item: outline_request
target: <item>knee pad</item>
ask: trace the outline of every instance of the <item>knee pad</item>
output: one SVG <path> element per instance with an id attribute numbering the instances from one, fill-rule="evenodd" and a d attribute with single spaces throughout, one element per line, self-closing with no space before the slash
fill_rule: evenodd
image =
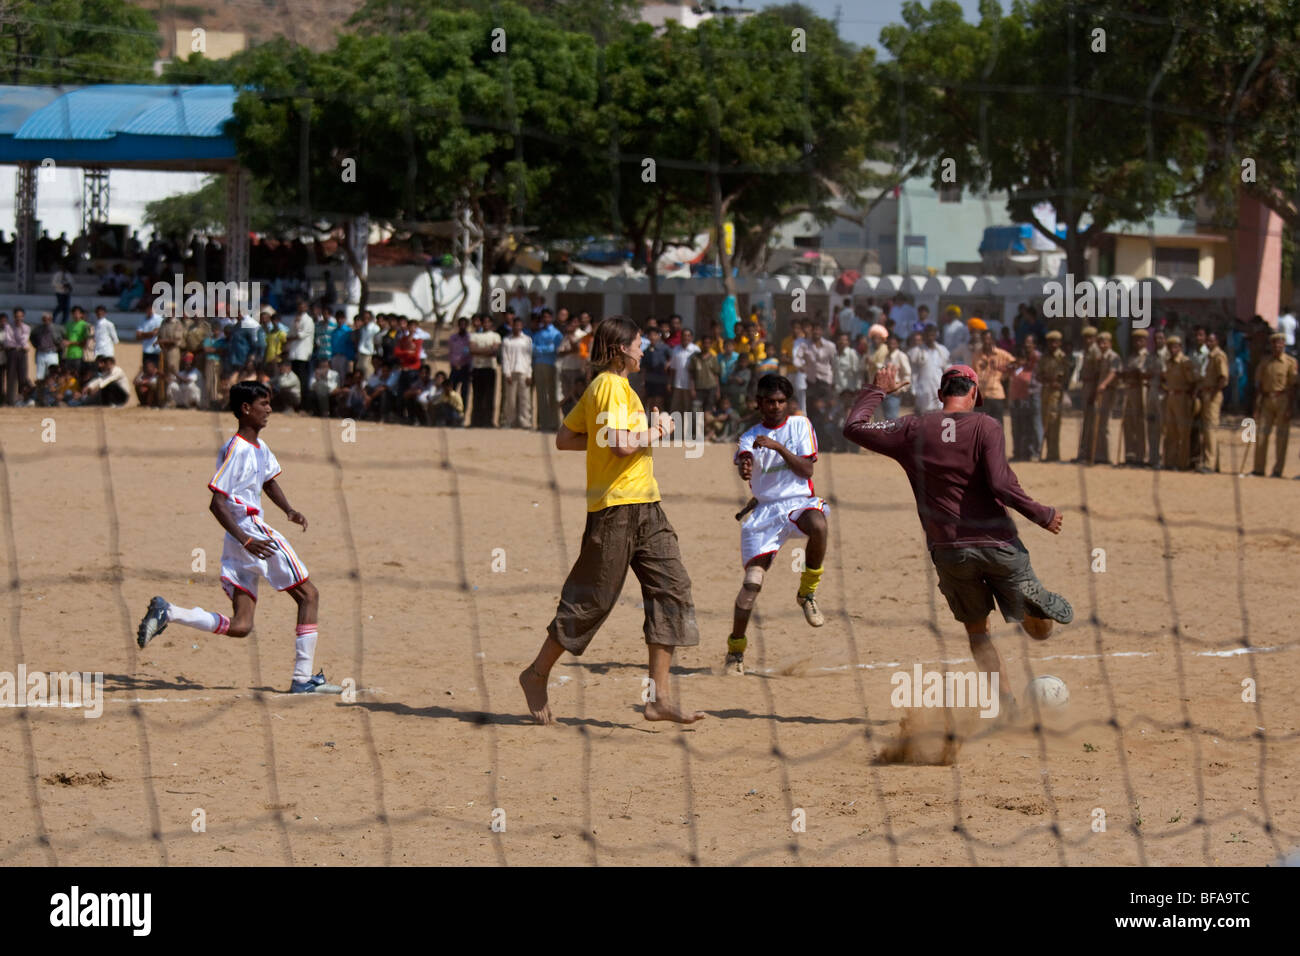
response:
<path id="1" fill-rule="evenodd" d="M 736 606 L 744 610 L 752 610 L 756 603 L 758 595 L 761 589 L 765 572 L 763 568 L 756 565 L 752 565 L 746 569 L 744 581 L 736 600 Z"/>

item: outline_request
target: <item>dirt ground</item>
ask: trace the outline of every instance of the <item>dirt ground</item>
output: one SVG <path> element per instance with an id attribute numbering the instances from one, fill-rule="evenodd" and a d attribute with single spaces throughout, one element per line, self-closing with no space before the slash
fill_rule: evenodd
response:
<path id="1" fill-rule="evenodd" d="M 340 423 L 276 415 L 263 435 L 285 467 L 280 484 L 311 523 L 306 533 L 269 514 L 294 543 L 322 594 L 320 663 L 332 681 L 354 680 L 356 700 L 290 698 L 294 602 L 264 586 L 254 635 L 241 641 L 173 625 L 143 653 L 133 636 L 150 596 L 227 611 L 218 583 L 221 531 L 208 513 L 206 484 L 231 415 L 136 409 L 0 409 L 0 558 L 9 588 L 0 603 L 0 671 L 103 671 L 106 699 L 100 720 L 70 708 L 0 708 L 0 768 L 11 785 L 0 819 L 0 864 L 641 864 L 1265 864 L 1300 846 L 1300 648 L 1294 638 L 1300 482 L 1032 463 L 1016 469 L 1028 493 L 1066 513 L 1059 539 L 1017 519 L 1041 580 L 1073 600 L 1077 621 L 1039 645 L 996 618 L 995 633 L 1021 695 L 1030 674 L 1056 674 L 1069 684 L 1068 707 L 1007 726 L 959 714 L 960 750 L 951 766 L 876 763 L 904 715 L 891 705 L 891 673 L 969 659 L 964 637 L 938 592 L 903 471 L 873 454 L 822 454 L 815 487 L 831 499 L 831 548 L 820 592 L 827 626 L 810 629 L 795 602 L 791 544 L 780 554 L 761 597 L 748 656 L 759 672 L 741 678 L 717 676 L 740 578 L 736 511 L 747 496 L 724 446 L 656 451 L 655 468 L 693 583 L 703 643 L 678 654 L 673 693 L 710 716 L 689 729 L 643 722 L 640 594 L 633 580 L 586 656 L 561 660 L 550 687 L 557 728 L 531 726 L 515 678 L 538 648 L 584 525 L 583 456 L 555 452 L 548 435 L 360 425 L 349 442 Z M 43 417 L 55 420 L 55 442 L 43 442 Z M 1064 445 L 1072 448 L 1078 419 L 1068 420 Z"/>

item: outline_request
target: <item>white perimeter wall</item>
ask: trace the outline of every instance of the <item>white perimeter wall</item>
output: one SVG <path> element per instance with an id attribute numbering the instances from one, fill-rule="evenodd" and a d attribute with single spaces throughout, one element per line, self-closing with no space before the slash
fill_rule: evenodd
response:
<path id="1" fill-rule="evenodd" d="M 179 172 L 175 173 L 128 170 L 109 170 L 109 220 L 115 224 L 125 224 L 141 231 L 141 238 L 147 241 L 149 234 L 142 223 L 146 203 L 177 194 L 195 191 L 202 186 L 208 174 Z M 37 211 L 40 227 L 54 237 L 65 231 L 70 241 L 79 233 L 81 226 L 82 174 L 80 167 L 56 168 L 54 184 L 39 183 L 37 195 Z M 12 241 L 15 231 L 15 188 L 17 166 L 0 166 L 0 229 L 4 230 L 6 239 Z"/>

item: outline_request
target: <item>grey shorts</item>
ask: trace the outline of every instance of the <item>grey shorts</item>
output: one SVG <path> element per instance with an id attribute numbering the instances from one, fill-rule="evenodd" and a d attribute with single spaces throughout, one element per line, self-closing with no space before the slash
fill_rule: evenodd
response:
<path id="1" fill-rule="evenodd" d="M 931 555 L 938 574 L 939 586 L 957 620 L 963 623 L 977 623 L 986 619 L 996 605 L 1007 622 L 1021 622 L 1027 612 L 1036 617 L 1045 616 L 1042 610 L 1027 603 L 1026 591 L 1034 593 L 1042 588 L 1031 566 L 1028 551 L 1018 538 L 1007 544 L 996 547 L 932 548 Z"/>

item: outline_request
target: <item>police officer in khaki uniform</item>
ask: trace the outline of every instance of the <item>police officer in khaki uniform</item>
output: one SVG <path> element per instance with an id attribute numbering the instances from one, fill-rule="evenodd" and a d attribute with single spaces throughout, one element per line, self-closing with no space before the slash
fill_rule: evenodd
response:
<path id="1" fill-rule="evenodd" d="M 1147 384 L 1146 399 L 1146 422 L 1148 453 L 1147 464 L 1153 468 L 1159 468 L 1161 464 L 1161 443 L 1165 403 L 1162 379 L 1169 357 L 1164 330 L 1156 329 L 1151 336 L 1152 349 L 1148 354 L 1146 365 Z"/>
<path id="2" fill-rule="evenodd" d="M 1045 462 L 1060 462 L 1060 433 L 1062 404 L 1071 368 L 1070 358 L 1062 348 L 1063 335 L 1060 331 L 1052 330 L 1045 335 L 1047 351 L 1039 360 L 1035 374 L 1042 386 L 1042 420 L 1045 438 Z"/>
<path id="3" fill-rule="evenodd" d="M 204 342 L 212 335 L 211 324 L 208 319 L 200 316 L 188 319 L 185 323 L 185 327 L 182 339 L 183 351 L 192 353 L 195 357 L 195 366 L 205 375 L 207 363 L 204 348 Z M 206 408 L 213 404 L 208 397 L 207 390 L 203 389 L 199 408 Z"/>
<path id="4" fill-rule="evenodd" d="M 157 383 L 158 399 L 161 405 L 165 396 L 165 388 L 170 376 L 179 371 L 185 330 L 184 322 L 180 317 L 181 306 L 176 304 L 160 326 L 157 339 L 161 354 L 161 363 Z"/>
<path id="5" fill-rule="evenodd" d="M 1075 463 L 1087 462 L 1096 420 L 1096 389 L 1099 377 L 1099 366 L 1100 352 L 1095 343 L 1097 329 L 1091 325 L 1082 329 L 1083 345 L 1083 358 L 1080 373 L 1080 379 L 1082 391 L 1082 403 L 1084 412 Z"/>
<path id="6" fill-rule="evenodd" d="M 1143 466 L 1146 451 L 1145 398 L 1149 378 L 1148 367 L 1150 354 L 1146 348 L 1149 332 L 1145 329 L 1133 329 L 1130 336 L 1131 352 L 1123 367 L 1122 376 L 1124 391 L 1123 433 L 1124 439 L 1124 464 L 1134 466 Z"/>
<path id="7" fill-rule="evenodd" d="M 1097 337 L 1097 349 L 1096 366 L 1098 374 L 1096 389 L 1096 407 L 1094 424 L 1095 436 L 1090 442 L 1089 463 L 1110 463 L 1109 426 L 1118 389 L 1121 366 L 1121 358 L 1112 348 L 1112 334 L 1103 330 Z"/>
<path id="8" fill-rule="evenodd" d="M 1166 344 L 1170 355 L 1162 378 L 1162 385 L 1165 396 L 1163 468 L 1171 470 L 1184 470 L 1189 467 L 1190 437 L 1194 394 L 1198 383 L 1195 368 L 1182 349 L 1181 337 L 1169 335 Z"/>
<path id="9" fill-rule="evenodd" d="M 1297 381 L 1297 359 L 1285 353 L 1285 334 L 1276 332 L 1269 337 L 1271 354 L 1258 364 L 1256 374 L 1257 395 L 1255 416 L 1258 424 L 1253 475 L 1264 476 L 1270 432 L 1276 428 L 1278 437 L 1273 477 L 1282 477 L 1288 443 L 1292 404 Z"/>
<path id="10" fill-rule="evenodd" d="M 1199 416 L 1201 439 L 1201 454 L 1198 473 L 1210 473 L 1217 470 L 1217 431 L 1219 424 L 1224 390 L 1229 382 L 1229 365 L 1226 353 L 1220 348 L 1216 334 L 1210 332 L 1207 336 L 1207 353 L 1204 372 L 1199 384 L 1200 402 Z"/>

